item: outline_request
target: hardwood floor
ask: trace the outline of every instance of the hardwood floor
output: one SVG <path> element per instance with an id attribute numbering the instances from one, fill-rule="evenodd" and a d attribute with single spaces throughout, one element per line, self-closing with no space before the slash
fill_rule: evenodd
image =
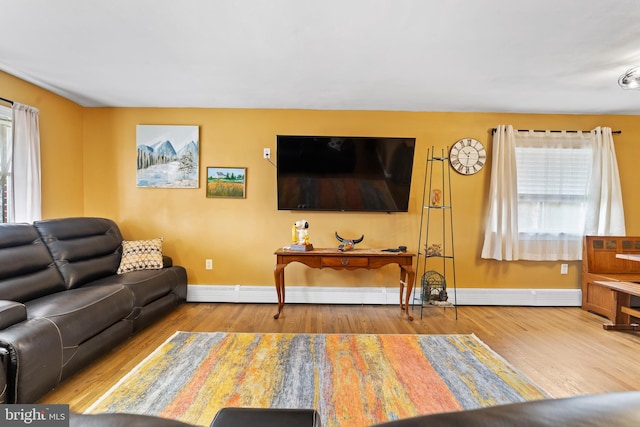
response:
<path id="1" fill-rule="evenodd" d="M 188 303 L 183 305 L 155 324 L 139 333 L 65 382 L 38 403 L 67 403 L 73 411 L 82 412 L 176 331 L 206 331 L 296 333 L 474 334 L 553 397 L 566 397 L 571 395 L 640 389 L 640 333 L 605 331 L 601 326 L 606 320 L 594 314 L 583 311 L 579 308 L 511 307 L 486 307 L 472 306 L 458 307 L 458 321 L 453 309 L 430 308 L 426 309 L 422 320 L 419 307 L 413 309 L 415 320 L 411 322 L 405 319 L 397 306 L 320 305 L 288 304 L 279 320 L 272 319 L 277 309 L 275 304 Z"/>

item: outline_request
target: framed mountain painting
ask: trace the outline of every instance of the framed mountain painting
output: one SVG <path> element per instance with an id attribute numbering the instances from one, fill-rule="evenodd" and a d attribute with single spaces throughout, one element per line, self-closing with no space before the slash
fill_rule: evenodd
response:
<path id="1" fill-rule="evenodd" d="M 137 171 L 136 175 L 137 187 L 156 188 L 199 188 L 199 126 L 163 125 L 136 125 Z"/>

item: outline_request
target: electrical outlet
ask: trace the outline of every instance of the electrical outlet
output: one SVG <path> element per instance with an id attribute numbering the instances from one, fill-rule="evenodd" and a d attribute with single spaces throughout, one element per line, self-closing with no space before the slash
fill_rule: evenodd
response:
<path id="1" fill-rule="evenodd" d="M 561 264 L 561 269 L 560 274 L 566 275 L 567 273 L 568 275 L 568 264 Z"/>
<path id="2" fill-rule="evenodd" d="M 212 270 L 213 266 L 212 265 L 212 259 L 206 259 L 205 262 L 205 269 L 208 270 Z"/>
<path id="3" fill-rule="evenodd" d="M 270 148 L 264 148 L 263 151 L 263 155 L 264 159 L 270 159 L 271 157 L 270 152 Z"/>

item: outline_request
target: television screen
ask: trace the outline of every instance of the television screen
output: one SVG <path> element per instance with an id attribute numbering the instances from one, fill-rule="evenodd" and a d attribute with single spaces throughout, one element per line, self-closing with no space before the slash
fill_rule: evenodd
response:
<path id="1" fill-rule="evenodd" d="M 408 208 L 415 144 L 415 138 L 312 136 L 277 135 L 277 189 L 279 210 L 346 211 L 382 212 L 406 212 Z"/>

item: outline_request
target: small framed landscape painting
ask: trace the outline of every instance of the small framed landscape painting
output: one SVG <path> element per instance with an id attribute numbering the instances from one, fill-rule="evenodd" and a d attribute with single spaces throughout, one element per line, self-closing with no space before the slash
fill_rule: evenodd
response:
<path id="1" fill-rule="evenodd" d="M 246 168 L 216 167 L 207 167 L 207 173 L 206 196 L 212 198 L 246 198 Z"/>

